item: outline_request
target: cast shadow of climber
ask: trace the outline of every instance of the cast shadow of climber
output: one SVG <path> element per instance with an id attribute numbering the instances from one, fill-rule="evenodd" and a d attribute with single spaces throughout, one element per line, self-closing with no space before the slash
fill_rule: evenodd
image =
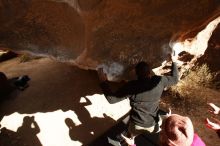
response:
<path id="1" fill-rule="evenodd" d="M 86 129 L 90 130 L 91 125 L 86 124 L 86 123 L 90 123 L 91 118 L 90 115 L 89 111 L 84 107 L 87 106 L 88 106 L 92 104 L 88 98 L 84 97 L 85 101 L 86 102 L 82 102 L 82 103 L 79 101 L 73 110 L 76 114 L 79 120 L 83 125 L 84 123 L 83 127 Z"/>
<path id="2" fill-rule="evenodd" d="M 107 129 L 111 127 L 108 126 L 115 124 L 115 120 L 105 114 L 103 114 L 103 118 L 95 117 L 91 117 L 89 112 L 88 111 L 85 107 L 86 106 L 91 105 L 91 104 L 90 100 L 85 97 L 84 97 L 86 101 L 78 104 L 77 108 L 74 109 L 74 111 L 78 116 L 78 118 L 81 123 L 80 125 L 76 125 L 71 118 L 66 118 L 65 121 L 66 124 L 69 129 L 69 135 L 71 139 L 75 141 L 79 141 L 84 145 L 86 145 L 88 141 L 92 140 L 102 133 L 99 132 L 103 129 Z"/>
<path id="3" fill-rule="evenodd" d="M 92 105 L 92 104 L 88 98 L 86 97 L 82 97 L 86 100 L 85 101 L 81 103 L 82 102 L 77 103 L 77 107 L 76 105 L 73 110 L 76 114 L 79 120 L 82 124 L 83 128 L 80 129 L 84 129 L 88 131 L 95 132 L 94 129 L 96 128 L 94 128 L 97 124 L 100 127 L 104 128 L 108 127 L 109 123 L 110 125 L 115 124 L 116 121 L 110 117 L 105 114 L 103 114 L 103 118 L 99 118 L 95 117 L 92 118 L 89 112 L 86 108 L 86 106 Z M 93 136 L 95 134 L 94 132 Z M 97 131 L 97 128 L 96 129 Z"/>
<path id="4" fill-rule="evenodd" d="M 39 140 L 37 136 L 37 135 L 40 131 L 40 129 L 34 118 L 34 116 L 31 117 L 27 116 L 23 118 L 23 122 L 22 126 L 18 128 L 17 133 L 24 144 L 28 146 L 42 146 L 42 145 Z"/>
<path id="5" fill-rule="evenodd" d="M 74 141 L 79 141 L 83 144 L 81 145 L 88 145 L 88 141 L 94 140 L 96 138 L 102 134 L 104 133 L 99 133 L 100 129 L 102 129 L 111 128 L 107 126 L 109 125 L 113 125 L 111 124 L 115 122 L 115 121 L 107 115 L 103 114 L 104 118 L 100 118 L 96 117 L 90 119 L 89 122 L 89 123 L 84 124 L 76 125 L 71 118 L 66 118 L 65 121 L 66 124 L 69 129 L 69 134 L 70 138 Z M 84 125 L 89 125 L 89 127 L 87 126 Z"/>

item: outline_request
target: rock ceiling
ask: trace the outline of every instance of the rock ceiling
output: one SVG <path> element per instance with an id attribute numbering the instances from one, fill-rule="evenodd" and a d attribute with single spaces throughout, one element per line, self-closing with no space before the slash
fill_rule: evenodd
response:
<path id="1" fill-rule="evenodd" d="M 151 63 L 153 67 L 159 66 L 164 60 L 166 56 L 172 49 L 170 44 L 177 41 L 183 41 L 186 39 L 194 37 L 212 21 L 220 16 L 220 0 L 171 0 L 167 1 L 159 0 L 15 0 L 11 1 L 5 0 L 0 0 L 0 44 L 2 48 L 9 48 L 15 51 L 28 51 L 37 54 L 49 56 L 53 57 L 62 61 L 73 62 L 82 67 L 94 69 L 101 64 L 112 70 L 118 70 L 122 72 L 128 69 L 141 60 L 145 60 Z"/>

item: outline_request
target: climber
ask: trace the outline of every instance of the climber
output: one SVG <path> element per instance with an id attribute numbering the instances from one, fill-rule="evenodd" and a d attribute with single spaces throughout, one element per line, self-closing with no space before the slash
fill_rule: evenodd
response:
<path id="1" fill-rule="evenodd" d="M 120 88 L 117 91 L 113 92 L 109 86 L 107 77 L 102 68 L 101 67 L 98 71 L 99 78 L 101 82 L 100 85 L 105 96 L 109 103 L 112 104 L 128 98 L 130 99 L 130 103 L 131 107 L 129 125 L 128 127 L 129 137 L 133 138 L 140 134 L 144 132 L 150 133 L 159 131 L 159 127 L 158 123 L 159 119 L 160 119 L 158 115 L 159 105 L 160 98 L 165 87 L 167 87 L 176 84 L 178 81 L 178 70 L 175 62 L 173 62 L 171 54 L 169 54 L 166 62 L 172 62 L 172 72 L 171 76 L 157 76 L 151 74 L 151 69 L 149 64 L 145 62 L 141 62 L 137 64 L 135 68 L 137 80 L 133 80 L 126 83 Z"/>

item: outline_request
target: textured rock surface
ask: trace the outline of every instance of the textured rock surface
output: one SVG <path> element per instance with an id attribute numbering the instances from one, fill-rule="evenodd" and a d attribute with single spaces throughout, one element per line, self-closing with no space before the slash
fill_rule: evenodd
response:
<path id="1" fill-rule="evenodd" d="M 0 35 L 0 42 L 1 46 L 13 48 L 15 50 L 28 50 L 35 53 L 53 56 L 64 61 L 73 61 L 85 68 L 86 67 L 94 69 L 100 64 L 104 64 L 113 71 L 116 68 L 122 71 L 127 70 L 132 66 L 141 60 L 146 60 L 152 63 L 153 67 L 159 66 L 164 59 L 167 53 L 171 50 L 169 46 L 170 40 L 174 41 L 179 38 L 193 37 L 213 19 L 220 15 L 220 2 L 217 0 L 196 0 L 192 1 L 186 0 L 172 0 L 168 1 L 154 0 L 62 0 L 16 0 L 10 1 L 4 0 L 0 0 Z"/>
<path id="2" fill-rule="evenodd" d="M 2 0 L 0 4 L 1 8 L 1 12 L 0 16 L 1 24 L 0 31 L 1 35 L 0 40 L 2 45 L 7 46 L 16 50 L 28 50 L 40 54 L 51 55 L 58 58 L 65 59 L 73 59 L 77 57 L 83 50 L 85 45 L 84 38 L 85 40 L 84 31 L 85 29 L 83 21 L 75 9 L 64 3 L 58 3 L 50 1 L 40 0 L 18 0 L 12 1 Z"/>
<path id="3" fill-rule="evenodd" d="M 220 64 L 219 66 L 220 62 L 220 39 L 219 41 L 220 35 L 220 23 L 213 33 L 211 38 L 210 39 L 208 43 L 208 47 L 204 54 L 201 58 L 199 58 L 198 62 L 201 64 L 206 63 L 209 67 L 212 72 L 216 72 L 217 73 L 217 77 L 216 81 L 217 80 L 219 85 L 220 85 L 219 81 L 220 77 Z"/>

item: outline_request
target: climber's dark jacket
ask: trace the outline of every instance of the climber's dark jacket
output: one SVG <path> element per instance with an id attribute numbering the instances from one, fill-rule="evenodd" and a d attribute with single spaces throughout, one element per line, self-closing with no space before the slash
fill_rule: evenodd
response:
<path id="1" fill-rule="evenodd" d="M 128 98 L 130 99 L 131 111 L 130 116 L 130 120 L 136 124 L 137 125 L 143 127 L 150 127 L 155 125 L 155 118 L 157 118 L 157 114 L 159 107 L 159 102 L 164 88 L 175 84 L 178 82 L 178 70 L 176 64 L 177 63 L 172 63 L 172 71 L 170 76 L 152 76 L 149 80 L 149 78 L 140 79 L 131 81 L 128 82 L 116 91 L 114 93 L 110 88 L 110 87 L 107 81 L 101 83 L 100 85 L 106 98 L 108 102 L 112 104 Z"/>

